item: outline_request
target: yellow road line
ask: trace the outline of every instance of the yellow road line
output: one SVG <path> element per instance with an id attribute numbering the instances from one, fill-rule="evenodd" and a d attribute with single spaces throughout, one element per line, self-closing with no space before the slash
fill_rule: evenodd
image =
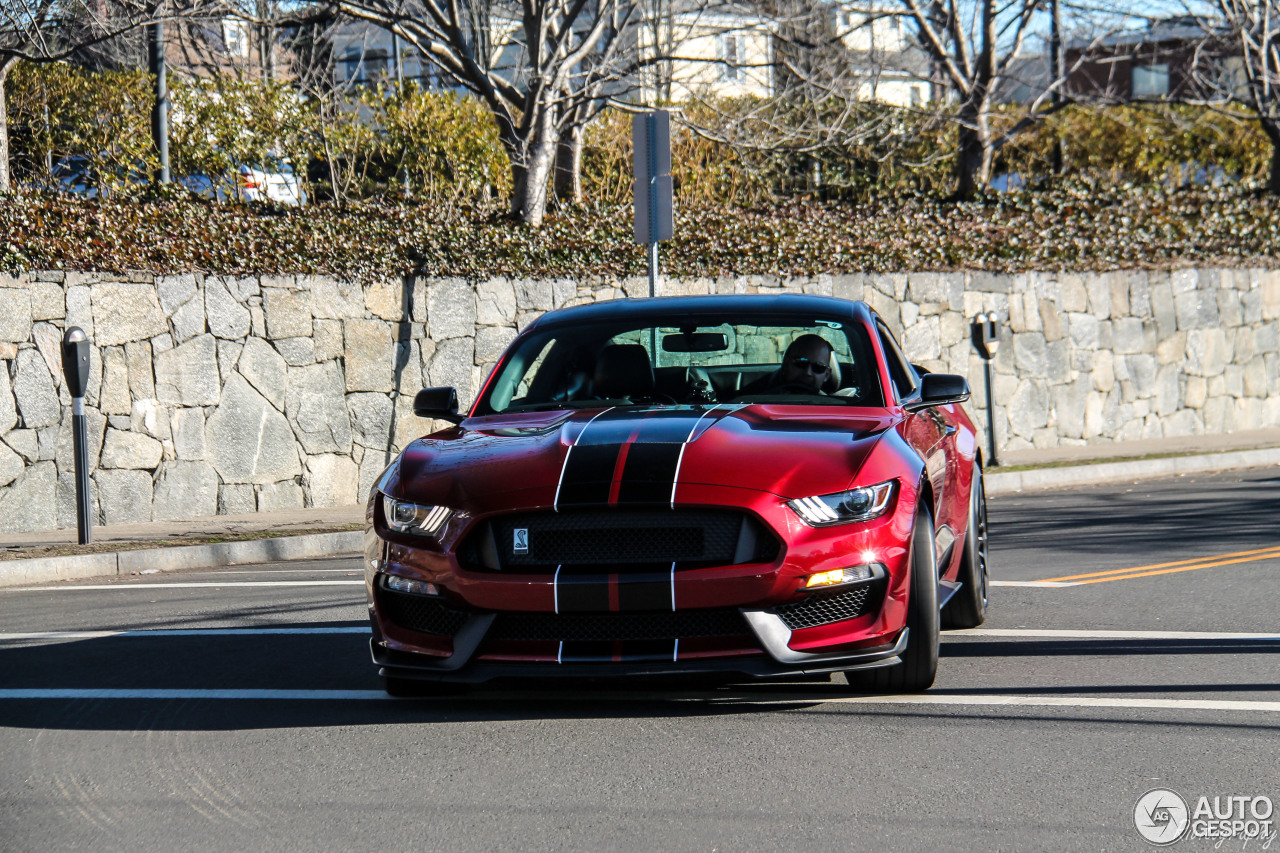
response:
<path id="1" fill-rule="evenodd" d="M 1189 566 L 1217 560 L 1238 557 L 1252 557 L 1256 559 L 1269 559 L 1275 556 L 1280 556 L 1280 546 L 1274 546 L 1268 548 L 1223 554 L 1143 566 L 1047 579 L 1054 582 L 1074 581 L 1116 575 L 1126 575 L 1133 572 L 1139 572 L 1181 566 Z M 1253 557 L 1260 554 L 1267 556 Z"/>
<path id="2" fill-rule="evenodd" d="M 1219 566 L 1258 561 L 1280 558 L 1280 552 L 1267 555 L 1241 558 L 1181 567 L 1127 574 L 1089 580 L 1078 581 L 1077 584 L 1089 584 L 1157 575 L 1197 570 Z"/>

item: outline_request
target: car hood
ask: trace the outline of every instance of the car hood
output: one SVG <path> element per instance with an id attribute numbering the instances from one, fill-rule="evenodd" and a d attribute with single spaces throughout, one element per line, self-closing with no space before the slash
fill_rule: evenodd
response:
<path id="1" fill-rule="evenodd" d="M 619 503 L 666 503 L 677 500 L 680 485 L 698 484 L 737 487 L 775 494 L 786 499 L 839 491 L 849 486 L 878 437 L 895 420 L 882 409 L 768 405 L 747 405 L 637 407 L 539 412 L 471 418 L 456 427 L 410 443 L 398 461 L 385 485 L 398 497 L 423 502 L 482 508 L 504 495 L 507 506 L 602 506 Z"/>

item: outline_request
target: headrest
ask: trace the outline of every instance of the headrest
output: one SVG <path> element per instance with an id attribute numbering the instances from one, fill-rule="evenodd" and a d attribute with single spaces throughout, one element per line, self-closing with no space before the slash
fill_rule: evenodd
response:
<path id="1" fill-rule="evenodd" d="M 834 394 L 841 386 L 841 374 L 840 367 L 835 352 L 831 351 L 829 355 L 829 369 L 826 377 L 820 389 L 827 394 Z"/>
<path id="2" fill-rule="evenodd" d="M 597 360 L 593 381 L 594 393 L 601 398 L 639 397 L 652 395 L 655 385 L 654 373 L 647 350 L 641 344 L 616 344 L 604 347 Z"/>

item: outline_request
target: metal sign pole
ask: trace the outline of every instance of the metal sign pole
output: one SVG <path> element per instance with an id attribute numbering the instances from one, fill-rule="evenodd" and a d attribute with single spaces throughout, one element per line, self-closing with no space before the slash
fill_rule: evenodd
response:
<path id="1" fill-rule="evenodd" d="M 989 467 L 997 467 L 999 463 L 997 454 L 994 415 L 993 382 L 992 362 L 999 347 L 998 316 L 995 312 L 977 315 L 971 325 L 971 339 L 975 349 L 984 361 L 984 379 L 986 395 L 987 432 L 989 453 L 988 462 Z"/>
<path id="2" fill-rule="evenodd" d="M 645 116 L 648 127 L 648 138 L 650 143 L 647 147 L 647 152 L 649 181 L 646 190 L 648 194 L 649 229 L 650 239 L 648 255 L 649 267 L 649 295 L 652 299 L 658 294 L 658 200 L 657 177 L 659 170 L 656 141 L 657 131 L 656 114 L 651 112 Z"/>
<path id="3" fill-rule="evenodd" d="M 660 292 L 658 242 L 673 237 L 673 187 L 670 173 L 670 113 L 659 110 L 635 115 L 633 119 L 633 189 L 635 206 L 634 233 L 636 242 L 646 246 L 649 271 L 649 296 L 656 296 Z"/>
<path id="4" fill-rule="evenodd" d="M 155 97 L 152 114 L 152 125 L 153 141 L 159 163 L 159 168 L 154 179 L 161 184 L 168 184 L 170 180 L 170 172 L 168 126 L 169 100 L 167 86 L 166 48 L 164 23 L 160 21 L 150 26 L 148 36 L 150 67 L 153 78 Z"/>
<path id="5" fill-rule="evenodd" d="M 63 368 L 68 390 L 72 398 L 72 423 L 77 515 L 78 542 L 83 545 L 91 543 L 92 527 L 89 482 L 89 467 L 87 433 L 87 420 L 84 407 L 90 364 L 90 344 L 84 331 L 78 327 L 72 327 L 66 330 L 62 344 L 62 354 Z"/>

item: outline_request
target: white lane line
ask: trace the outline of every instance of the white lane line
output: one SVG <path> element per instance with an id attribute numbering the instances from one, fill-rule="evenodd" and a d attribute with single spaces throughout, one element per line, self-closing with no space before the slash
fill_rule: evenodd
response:
<path id="1" fill-rule="evenodd" d="M 944 632 L 942 636 L 946 638 L 960 638 L 974 636 L 986 637 L 1092 639 L 1157 639 L 1180 640 L 1213 640 L 1230 641 L 1247 640 L 1280 641 L 1280 633 L 1201 632 L 1143 630 L 1130 631 L 1066 629 L 984 629 L 980 628 Z"/>
<path id="2" fill-rule="evenodd" d="M 227 575 L 256 574 L 295 574 L 299 573 L 308 574 L 338 573 L 345 574 L 360 574 L 360 570 L 346 569 L 303 569 L 243 570 L 220 570 L 206 573 L 215 576 Z"/>
<path id="3" fill-rule="evenodd" d="M 1257 641 L 1280 642 L 1280 634 L 1267 633 L 1143 631 L 1104 631 L 1037 629 L 968 629 L 943 632 L 942 641 L 951 641 L 972 637 L 990 637 L 1016 639 L 1142 640 L 1149 639 L 1220 641 Z M 284 635 L 369 634 L 370 628 L 361 626 L 331 626 L 310 628 L 269 626 L 252 628 L 148 629 L 131 629 L 86 631 L 0 632 L 0 641 L 96 639 L 118 637 L 233 636 Z"/>
<path id="4" fill-rule="evenodd" d="M 13 641 L 36 640 L 62 640 L 97 639 L 119 637 L 162 637 L 287 635 L 370 634 L 370 627 L 272 628 L 274 627 L 258 628 L 155 629 L 133 629 L 89 631 L 14 632 L 0 633 L 0 643 Z"/>
<path id="5" fill-rule="evenodd" d="M 199 699 L 232 700 L 384 700 L 389 698 L 385 692 L 378 690 L 200 689 L 64 689 L 60 688 L 44 689 L 19 689 L 0 689 L 0 700 L 7 699 L 139 699 L 162 700 Z"/>
<path id="6" fill-rule="evenodd" d="M 794 701 L 811 701 L 824 704 L 862 704 L 960 706 L 989 706 L 1067 708 L 1140 709 L 1280 712 L 1280 701 L 1091 697 L 1059 697 L 980 694 L 976 695 L 950 694 L 931 695 L 923 694 L 910 696 L 871 696 L 823 698 L 814 700 L 799 696 Z M 787 700 L 769 700 L 774 703 Z"/>
<path id="7" fill-rule="evenodd" d="M 947 707 L 1007 707 L 1040 708 L 1253 712 L 1280 713 L 1280 701 L 1093 697 L 1059 697 L 981 694 L 977 695 L 953 694 L 898 696 L 821 697 L 808 695 L 755 697 L 714 695 L 665 697 L 654 693 L 651 700 L 709 701 L 713 704 L 790 705 L 798 704 L 905 705 Z M 0 700 L 83 699 L 129 700 L 286 700 L 353 701 L 388 700 L 388 695 L 377 690 L 238 689 L 144 689 L 30 688 L 0 689 Z M 585 697 L 601 701 L 635 701 L 616 695 Z M 457 697 L 452 697 L 449 702 L 456 705 Z"/>
<path id="8" fill-rule="evenodd" d="M 90 585 L 78 585 L 1 588 L 0 592 L 70 591 L 93 590 L 143 590 L 185 588 L 287 587 L 331 586 L 348 585 L 364 585 L 364 580 L 322 580 L 320 581 L 238 581 L 222 583 L 214 581 L 204 582 L 151 583 L 145 582 Z"/>
<path id="9" fill-rule="evenodd" d="M 988 582 L 990 586 L 997 587 L 1018 587 L 1049 588 L 1070 587 L 1080 584 L 1073 582 L 1051 581 L 1002 581 L 992 580 Z"/>

